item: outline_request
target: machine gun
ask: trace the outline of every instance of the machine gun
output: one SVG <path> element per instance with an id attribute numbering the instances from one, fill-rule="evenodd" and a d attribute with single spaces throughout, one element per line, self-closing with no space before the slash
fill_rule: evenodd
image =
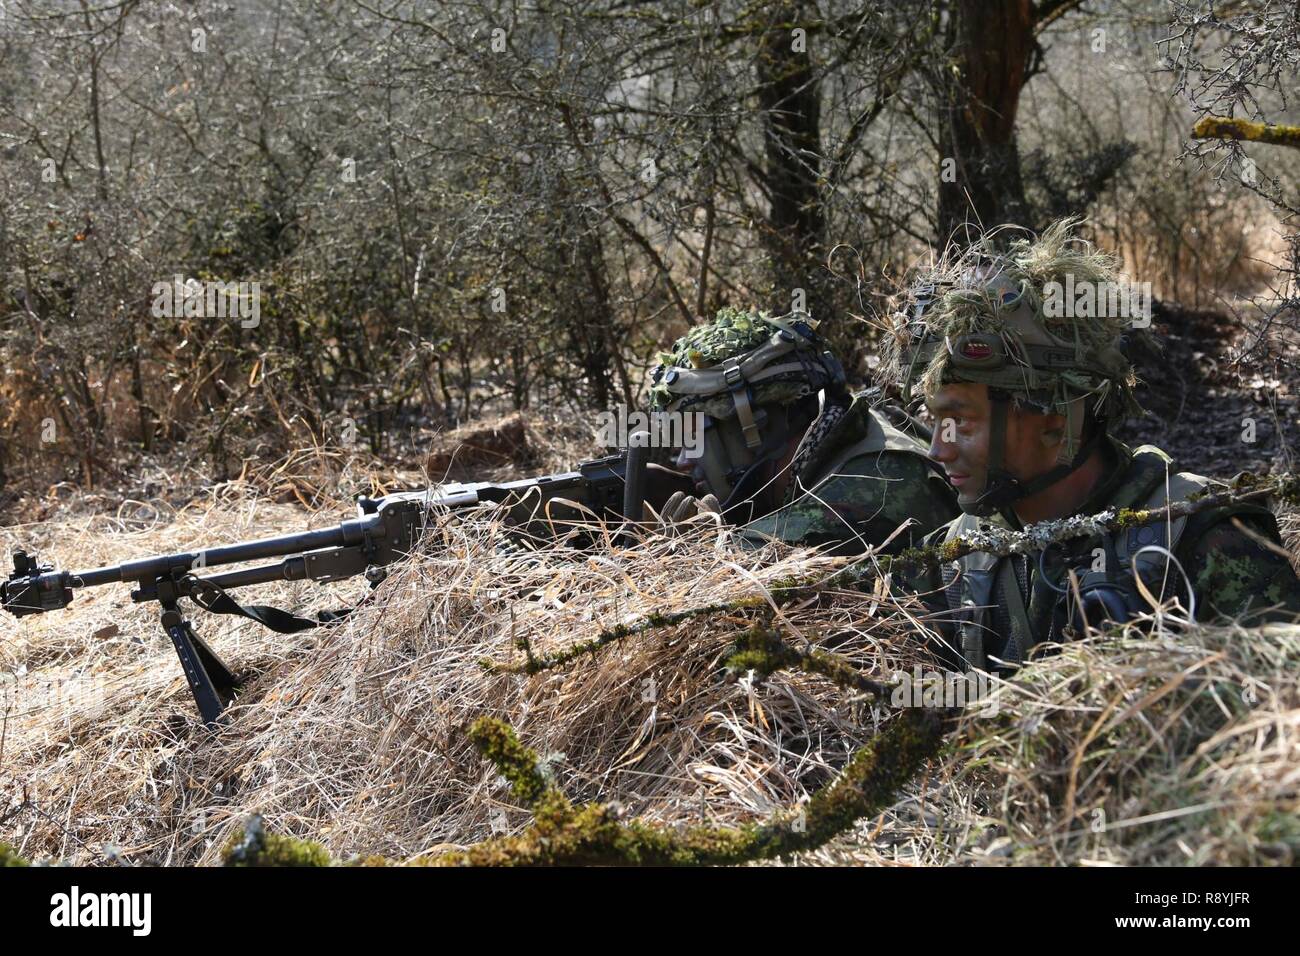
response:
<path id="1" fill-rule="evenodd" d="M 280 633 L 292 633 L 340 620 L 347 612 L 323 612 L 315 621 L 270 606 L 238 604 L 228 592 L 237 588 L 283 580 L 335 581 L 363 574 L 374 588 L 386 578 L 388 566 L 412 553 L 432 514 L 490 503 L 508 508 L 507 521 L 527 529 L 539 523 L 578 521 L 584 516 L 639 521 L 642 517 L 648 467 L 648 449 L 634 446 L 625 453 L 581 463 L 576 471 L 501 483 L 447 484 L 424 490 L 357 499 L 358 516 L 330 528 L 278 536 L 195 551 L 156 556 L 83 571 L 60 571 L 21 550 L 14 552 L 14 572 L 0 586 L 0 604 L 17 618 L 66 608 L 79 589 L 119 583 L 133 585 L 131 597 L 134 602 L 157 601 L 161 608 L 161 623 L 175 649 L 201 715 L 207 723 L 214 724 L 234 696 L 239 681 L 195 631 L 178 606 L 184 597 L 211 613 L 242 615 Z M 202 575 L 212 567 L 275 559 L 275 563 Z M 658 468 L 668 482 L 689 480 Z"/>

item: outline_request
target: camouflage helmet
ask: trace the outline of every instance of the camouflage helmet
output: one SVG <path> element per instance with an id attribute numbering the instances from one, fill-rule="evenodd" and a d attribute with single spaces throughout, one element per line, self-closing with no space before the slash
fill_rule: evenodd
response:
<path id="1" fill-rule="evenodd" d="M 1129 328 L 1139 327 L 1128 285 L 1119 273 L 1116 260 L 1071 234 L 1078 219 L 1056 221 L 1038 237 L 1016 238 L 1001 252 L 993 245 L 994 232 L 955 256 L 946 256 L 916 282 L 909 293 L 907 311 L 895 314 L 895 338 L 884 366 L 909 398 L 917 382 L 927 396 L 945 384 L 963 382 L 987 384 L 994 402 L 994 435 L 1004 425 L 1007 399 L 1041 412 L 1063 414 L 1067 422 L 1057 468 L 1032 485 L 1058 479 L 1082 463 L 1087 412 L 1100 424 L 1096 439 L 1108 424 L 1143 413 L 1134 395 L 1136 380 L 1132 365 L 1120 347 Z M 1031 485 L 1018 485 L 1014 496 L 1009 489 L 1015 482 L 1002 473 L 1009 485 L 989 499 L 1005 503 L 1032 492 Z M 1071 292 L 1090 289 L 1089 307 L 1077 310 Z M 992 464 L 1001 465 L 1002 448 L 990 448 Z"/>
<path id="2" fill-rule="evenodd" d="M 789 405 L 826 388 L 838 391 L 844 389 L 844 373 L 841 365 L 816 334 L 814 321 L 803 312 L 775 318 L 757 310 L 726 307 L 718 311 L 713 321 L 693 327 L 666 352 L 661 352 L 648 394 L 652 409 L 701 412 L 719 421 L 739 417 L 749 445 L 757 445 L 750 406 Z"/>
<path id="3" fill-rule="evenodd" d="M 1143 413 L 1134 395 L 1136 380 L 1131 362 L 1121 349 L 1121 341 L 1136 318 L 1114 259 L 1069 234 L 1078 220 L 1066 219 L 1053 224 L 1038 239 L 1013 239 L 1006 253 L 993 252 L 988 239 L 922 277 L 909 293 L 909 312 L 898 314 L 892 370 L 909 395 L 917 380 L 926 394 L 949 382 L 981 383 L 1014 395 L 1024 405 L 1064 415 L 1081 428 L 1083 407 L 1090 406 L 1097 418 L 1110 423 Z M 1067 290 L 1093 289 L 1087 315 L 1075 315 Z"/>
<path id="4" fill-rule="evenodd" d="M 825 389 L 828 409 L 846 407 L 849 401 L 842 366 L 816 334 L 814 321 L 801 312 L 775 318 L 759 311 L 723 308 L 711 322 L 694 327 L 666 353 L 662 353 L 649 390 L 652 411 L 703 415 L 708 435 L 695 466 L 732 521 L 747 508 L 763 508 L 760 499 L 768 485 L 768 466 L 781 459 L 792 437 L 807 438 L 808 423 L 797 404 Z M 810 413 L 817 414 L 815 399 Z"/>

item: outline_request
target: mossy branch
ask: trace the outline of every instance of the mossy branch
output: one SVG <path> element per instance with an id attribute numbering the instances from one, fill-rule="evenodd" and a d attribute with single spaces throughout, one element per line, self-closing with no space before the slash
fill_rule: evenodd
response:
<path id="1" fill-rule="evenodd" d="M 223 853 L 224 865 L 231 867 L 321 867 L 331 865 L 327 851 L 317 843 L 292 837 L 267 833 L 261 815 L 253 815 L 245 823 L 243 832 L 234 836 Z"/>
<path id="2" fill-rule="evenodd" d="M 0 868 L 13 867 L 26 867 L 30 865 L 27 860 L 18 855 L 17 853 L 9 844 L 0 842 Z"/>
<path id="3" fill-rule="evenodd" d="M 1300 148 L 1300 126 L 1264 123 L 1238 118 L 1214 116 L 1205 116 L 1196 123 L 1192 130 L 1192 139 L 1215 139 L 1245 141 Z"/>
<path id="4" fill-rule="evenodd" d="M 791 668 L 825 676 L 842 688 L 865 693 L 880 699 L 891 697 L 892 686 L 864 677 L 852 663 L 842 656 L 821 649 L 802 650 L 787 643 L 775 629 L 757 625 L 743 633 L 737 641 L 737 651 L 726 662 L 726 668 L 736 672 L 753 671 L 764 678 L 779 670 Z"/>
<path id="5" fill-rule="evenodd" d="M 538 767 L 539 759 L 536 753 L 522 744 L 509 724 L 495 718 L 483 717 L 476 720 L 467 733 L 471 742 L 492 762 L 511 785 L 513 794 L 531 808 L 540 802 L 547 793 L 548 783 Z"/>
<path id="6" fill-rule="evenodd" d="M 729 865 L 778 857 L 819 847 L 865 816 L 876 813 L 894 803 L 899 791 L 943 745 L 946 711 L 919 708 L 902 711 L 891 725 L 854 755 L 832 784 L 817 792 L 805 807 L 786 812 L 766 824 L 735 827 L 693 827 L 676 830 L 635 821 L 621 822 L 614 807 L 593 802 L 576 808 L 558 789 L 549 786 L 534 808 L 534 822 L 520 835 L 494 838 L 463 850 L 416 859 L 418 865 L 447 866 L 636 865 Z"/>
<path id="7" fill-rule="evenodd" d="M 1035 554 L 1052 545 L 1160 521 L 1171 520 L 1209 509 L 1269 499 L 1300 505 L 1300 478 L 1287 474 L 1265 479 L 1243 472 L 1227 490 L 1201 493 L 1157 509 L 1122 509 L 1035 523 L 1018 532 L 1000 527 L 936 545 L 910 548 L 894 555 L 875 555 L 828 575 L 774 582 L 767 593 L 749 593 L 734 599 L 671 612 L 655 611 L 640 619 L 600 631 L 595 637 L 539 657 L 530 652 L 525 663 L 510 663 L 481 660 L 480 665 L 494 673 L 536 673 L 560 667 L 619 640 L 700 617 L 751 610 L 768 606 L 770 600 L 781 606 L 801 602 L 830 590 L 858 587 L 873 582 L 886 573 L 907 572 L 936 567 L 978 551 L 997 556 Z"/>
<path id="8" fill-rule="evenodd" d="M 536 657 L 528 647 L 525 661 L 521 663 L 506 663 L 484 658 L 478 664 L 490 673 L 523 673 L 531 675 L 573 660 L 587 654 L 594 654 L 606 645 L 627 637 L 686 622 L 691 619 L 743 608 L 765 606 L 767 601 L 759 595 L 669 612 L 655 611 L 638 620 L 601 630 L 594 638 L 571 645 L 562 652 Z"/>

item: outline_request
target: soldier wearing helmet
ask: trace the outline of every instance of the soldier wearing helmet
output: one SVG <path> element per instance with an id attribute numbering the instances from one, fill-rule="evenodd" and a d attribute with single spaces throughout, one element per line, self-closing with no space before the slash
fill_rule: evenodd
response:
<path id="1" fill-rule="evenodd" d="M 803 546 L 820 546 L 832 554 L 855 554 L 888 541 L 893 550 L 913 543 L 957 514 L 953 491 L 927 460 L 925 442 L 914 433 L 917 424 L 901 413 L 849 395 L 842 367 L 815 332 L 815 323 L 803 313 L 774 319 L 758 311 L 722 309 L 713 321 L 693 328 L 662 355 L 649 392 L 653 411 L 703 415 L 704 439 L 698 457 L 678 456 L 677 466 L 693 475 L 697 494 L 733 523 L 743 524 L 740 543 L 754 547 L 773 539 Z M 663 513 L 678 520 L 695 509 L 695 501 L 676 494 Z"/>
<path id="2" fill-rule="evenodd" d="M 1114 508 L 1157 509 L 1212 486 L 1210 479 L 1174 470 L 1170 457 L 1153 445 L 1130 449 L 1110 434 L 1112 427 L 1141 410 L 1134 397 L 1135 375 L 1119 345 L 1128 328 L 1140 325 L 1105 287 L 1123 285 L 1114 260 L 1071 235 L 1076 220 L 1062 220 L 1036 238 L 1017 238 L 999 253 L 988 240 L 941 264 L 914 287 L 910 310 L 898 316 L 897 339 L 889 366 L 908 394 L 918 388 L 936 422 L 929 453 L 956 489 L 963 514 L 927 539 L 931 545 L 966 537 L 993 524 L 1011 528 Z M 1282 549 L 1275 520 L 1267 507 L 1242 503 L 1051 547 L 1039 554 L 999 557 L 977 552 L 909 583 L 946 611 L 945 638 L 967 667 L 1015 667 L 1036 644 L 1068 638 L 1088 622 L 1125 621 L 1151 608 L 1136 580 L 1161 602 L 1177 598 L 1184 613 L 1201 620 L 1230 617 L 1252 622 L 1293 618 L 1300 610 L 1300 583 Z M 1076 309 L 1052 298 L 1064 286 L 1091 290 L 1090 308 Z"/>

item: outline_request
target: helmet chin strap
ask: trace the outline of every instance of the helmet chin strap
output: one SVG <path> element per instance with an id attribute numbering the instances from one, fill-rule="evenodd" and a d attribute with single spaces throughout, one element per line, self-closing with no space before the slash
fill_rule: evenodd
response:
<path id="1" fill-rule="evenodd" d="M 1082 445 L 1072 461 L 1060 464 L 1028 481 L 1021 481 L 1005 469 L 1005 451 L 1006 429 L 1010 406 L 1010 398 L 1007 394 L 991 390 L 992 410 L 990 424 L 989 457 L 984 490 L 973 502 L 961 506 L 964 512 L 979 517 L 988 517 L 998 511 L 1014 525 L 1010 511 L 1014 502 L 1033 495 L 1051 486 L 1071 474 L 1083 465 L 1097 446 L 1103 430 L 1099 429 Z"/>

